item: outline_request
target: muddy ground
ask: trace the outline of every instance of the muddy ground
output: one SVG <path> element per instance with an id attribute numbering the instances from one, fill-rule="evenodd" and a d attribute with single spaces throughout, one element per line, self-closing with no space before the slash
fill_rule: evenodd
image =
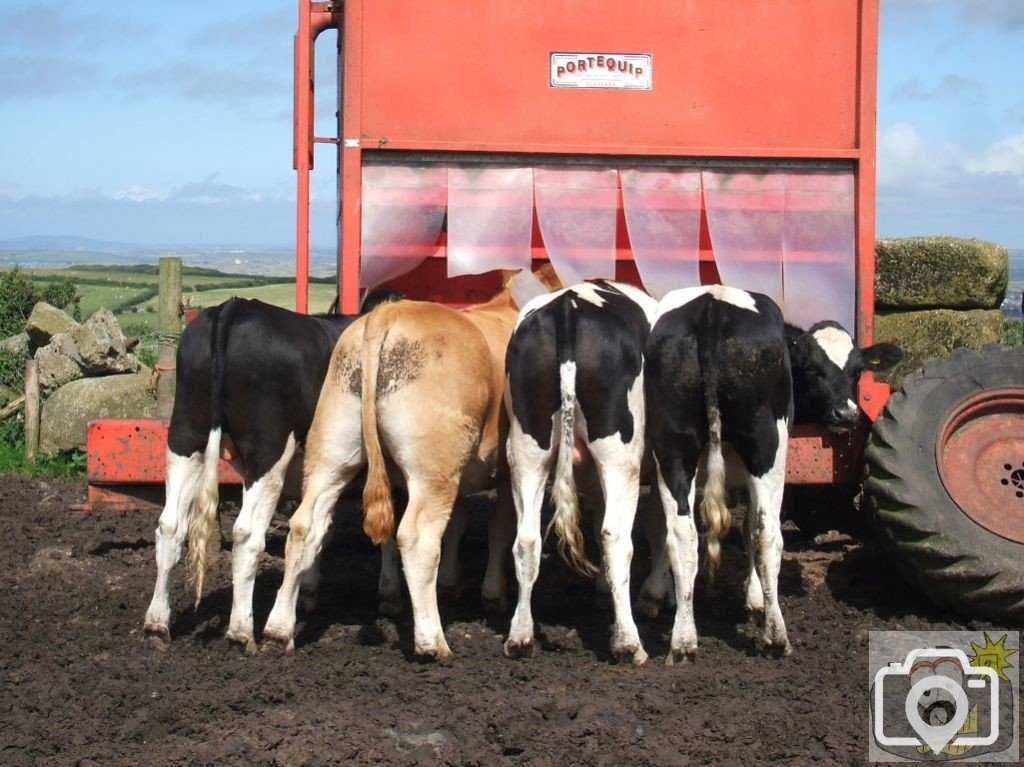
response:
<path id="1" fill-rule="evenodd" d="M 294 656 L 245 656 L 223 639 L 230 607 L 230 551 L 219 553 L 207 578 L 207 596 L 196 611 L 183 587 L 183 567 L 176 574 L 172 646 L 164 653 L 144 641 L 141 622 L 153 588 L 155 513 L 86 514 L 68 509 L 85 498 L 84 484 L 1 476 L 0 495 L 0 764 L 157 765 L 169 764 L 310 765 L 332 764 L 491 765 L 861 764 L 867 759 L 867 630 L 961 628 L 959 623 L 931 608 L 869 547 L 844 539 L 818 543 L 789 528 L 781 582 L 782 606 L 796 654 L 780 661 L 755 654 L 742 606 L 742 551 L 735 536 L 726 543 L 719 584 L 698 589 L 696 612 L 702 645 L 698 663 L 664 667 L 671 616 L 638 622 L 651 661 L 641 670 L 614 664 L 608 653 L 609 614 L 595 609 L 591 582 L 569 572 L 554 555 L 546 555 L 534 601 L 543 651 L 533 660 L 502 659 L 501 642 L 510 616 L 487 618 L 478 602 L 486 536 L 482 521 L 474 521 L 462 549 L 467 588 L 462 598 L 441 603 L 448 640 L 457 656 L 451 664 L 419 663 L 411 655 L 411 618 L 383 619 L 376 612 L 377 553 L 359 531 L 351 506 L 327 551 L 320 608 L 314 615 L 301 616 Z M 272 527 L 256 591 L 257 627 L 264 623 L 279 582 L 287 523 L 279 516 Z M 221 529 L 227 539 L 235 516 L 230 507 L 222 514 Z M 646 568 L 647 551 L 638 543 L 636 572 Z"/>

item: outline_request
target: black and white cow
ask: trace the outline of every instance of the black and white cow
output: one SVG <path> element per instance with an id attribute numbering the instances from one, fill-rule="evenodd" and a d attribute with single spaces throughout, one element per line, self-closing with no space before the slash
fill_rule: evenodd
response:
<path id="1" fill-rule="evenodd" d="M 253 649 L 252 596 L 259 554 L 264 550 L 266 533 L 285 484 L 287 469 L 307 435 L 335 343 L 355 317 L 340 315 L 307 316 L 257 301 L 235 298 L 204 311 L 182 332 L 176 359 L 176 397 L 169 427 L 166 470 L 166 499 L 156 532 L 157 577 L 153 597 L 145 618 L 145 632 L 169 642 L 169 592 L 171 572 L 180 557 L 183 544 L 189 538 L 189 562 L 197 604 L 202 592 L 207 544 L 215 526 L 218 501 L 218 461 L 223 433 L 231 434 L 243 480 L 243 504 L 233 529 L 233 604 L 227 638 Z M 400 597 L 396 552 L 385 549 L 380 589 Z M 384 293 L 367 302 L 366 309 L 393 296 Z M 315 572 L 306 586 L 315 587 Z"/>
<path id="2" fill-rule="evenodd" d="M 595 570 L 584 555 L 573 466 L 574 451 L 583 455 L 583 466 L 592 469 L 605 502 L 600 534 L 604 570 L 616 615 L 611 644 L 614 655 L 640 665 L 647 660 L 630 608 L 629 575 L 632 552 L 631 532 L 639 495 L 641 465 L 645 450 L 644 348 L 658 302 L 632 286 L 606 282 L 579 285 L 534 299 L 523 307 L 506 353 L 506 405 L 511 421 L 507 449 L 518 528 L 513 551 L 519 587 L 518 602 L 504 650 L 509 658 L 533 655 L 534 627 L 530 603 L 541 555 L 541 508 L 548 478 L 554 471 L 552 498 L 555 509 L 552 523 L 565 559 L 584 573 Z"/>
<path id="3" fill-rule="evenodd" d="M 725 502 L 726 484 L 745 484 L 750 495 L 743 536 L 749 564 L 746 603 L 749 610 L 764 613 L 763 642 L 768 650 L 785 656 L 792 652 L 778 600 L 777 585 L 782 553 L 780 518 L 790 426 L 795 422 L 819 422 L 835 428 L 853 427 L 860 415 L 853 396 L 856 382 L 862 370 L 885 370 L 900 360 L 902 351 L 888 343 L 857 350 L 847 332 L 834 322 L 819 323 L 806 332 L 785 325 L 780 308 L 769 297 L 721 285 L 676 290 L 663 297 L 646 348 L 646 396 L 651 408 L 649 432 L 667 526 L 666 547 L 676 589 L 676 612 L 667 664 L 697 654 L 697 635 L 693 613 L 693 587 L 697 569 L 698 541 L 693 512 L 698 481 L 703 481 L 701 518 L 706 529 L 709 569 L 713 572 L 719 560 L 718 540 L 729 528 L 730 516 Z"/>

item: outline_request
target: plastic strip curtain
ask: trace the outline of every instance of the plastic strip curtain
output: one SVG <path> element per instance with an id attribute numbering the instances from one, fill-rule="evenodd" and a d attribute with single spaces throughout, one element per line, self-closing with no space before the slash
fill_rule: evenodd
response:
<path id="1" fill-rule="evenodd" d="M 855 258 L 854 182 L 852 170 L 790 172 L 786 174 L 785 216 L 783 225 L 784 311 L 789 322 L 807 328 L 820 320 L 829 319 L 839 322 L 850 332 L 855 332 L 856 281 Z"/>
<path id="2" fill-rule="evenodd" d="M 447 168 L 443 166 L 415 166 L 367 165 L 363 167 L 362 190 L 360 288 L 372 288 L 412 270 L 437 251 L 438 241 L 445 215 L 447 200 Z"/>
<path id="3" fill-rule="evenodd" d="M 542 237 L 550 259 L 563 284 L 567 286 L 592 278 L 614 278 L 616 263 L 616 227 L 618 196 L 618 174 L 614 168 L 566 168 L 554 166 L 540 166 L 534 170 L 534 185 L 537 214 Z"/>
<path id="4" fill-rule="evenodd" d="M 660 299 L 671 289 L 699 285 L 699 249 L 701 202 L 700 197 L 701 175 L 699 170 L 668 170 L 649 168 L 622 169 L 620 175 L 626 224 L 635 261 L 644 286 L 651 295 Z"/>
<path id="5" fill-rule="evenodd" d="M 709 233 L 719 273 L 724 284 L 766 294 L 784 308 L 783 273 L 783 213 L 785 201 L 785 174 L 776 172 L 749 172 L 703 171 L 702 176 Z"/>
<path id="6" fill-rule="evenodd" d="M 482 273 L 497 269 L 529 269 L 531 264 L 531 244 L 533 229 L 533 169 L 529 167 L 483 166 L 450 164 L 448 170 L 448 187 L 447 272 L 449 277 Z"/>

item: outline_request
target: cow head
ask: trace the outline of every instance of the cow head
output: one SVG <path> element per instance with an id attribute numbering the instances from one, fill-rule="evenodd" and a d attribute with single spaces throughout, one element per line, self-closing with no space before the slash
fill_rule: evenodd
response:
<path id="1" fill-rule="evenodd" d="M 807 332 L 787 325 L 787 337 L 792 368 L 795 416 L 796 423 L 820 423 L 837 430 L 849 429 L 856 424 L 860 412 L 855 400 L 855 388 L 860 375 L 864 370 L 881 371 L 890 369 L 903 358 L 903 352 L 893 344 L 881 343 L 862 349 L 856 348 L 850 334 L 836 322 L 826 321 L 815 324 Z"/>
<path id="2" fill-rule="evenodd" d="M 515 305 L 521 308 L 536 296 L 553 292 L 562 288 L 562 284 L 552 264 L 546 263 L 531 273 L 527 270 L 503 271 L 503 289 L 508 290 Z"/>

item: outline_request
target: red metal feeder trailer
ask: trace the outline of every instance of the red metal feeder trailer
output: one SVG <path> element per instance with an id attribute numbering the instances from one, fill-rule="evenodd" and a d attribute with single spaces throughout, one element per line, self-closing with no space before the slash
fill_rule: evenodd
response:
<path id="1" fill-rule="evenodd" d="M 355 312 L 364 290 L 388 284 L 411 297 L 463 305 L 486 297 L 498 288 L 499 270 L 552 262 L 565 282 L 606 276 L 640 285 L 657 297 L 673 287 L 721 281 L 772 295 L 795 325 L 833 318 L 854 332 L 860 346 L 872 343 L 878 0 L 652 0 L 634 8 L 611 0 L 411 4 L 398 0 L 301 1 L 295 47 L 294 162 L 298 175 L 296 308 L 306 312 L 309 241 L 309 181 L 315 143 L 338 145 L 338 270 L 342 312 Z M 1003 617 L 1024 616 L 1024 356 L 988 352 L 959 354 L 911 379 L 880 419 L 890 388 L 863 374 L 857 399 L 875 429 L 865 453 L 871 425 L 844 437 L 816 428 L 800 429 L 791 439 L 787 471 L 790 484 L 860 484 L 866 456 L 877 525 L 900 565 L 933 599 L 963 612 Z M 313 45 L 319 33 L 338 29 L 338 135 L 314 136 Z M 960 381 L 965 365 L 981 372 L 975 388 Z"/>

